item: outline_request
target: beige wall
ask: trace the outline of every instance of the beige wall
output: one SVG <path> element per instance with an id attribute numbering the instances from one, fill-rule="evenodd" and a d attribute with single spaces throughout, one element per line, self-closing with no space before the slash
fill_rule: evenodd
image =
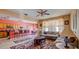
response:
<path id="1" fill-rule="evenodd" d="M 70 23 L 71 25 L 70 19 L 71 21 L 70 16 L 70 15 L 66 16 L 63 17 L 64 21 L 69 20 L 69 24 L 68 25 L 64 25 L 64 29 L 62 33 L 60 34 L 62 35 L 70 37 L 75 37 L 74 32 L 73 34 L 73 30 L 72 32 L 70 25 L 71 27 Z"/>
<path id="2" fill-rule="evenodd" d="M 37 35 L 40 35 L 42 32 L 42 26 L 39 26 L 43 23 L 42 22 L 40 19 L 37 23 L 38 25 L 38 31 Z"/>

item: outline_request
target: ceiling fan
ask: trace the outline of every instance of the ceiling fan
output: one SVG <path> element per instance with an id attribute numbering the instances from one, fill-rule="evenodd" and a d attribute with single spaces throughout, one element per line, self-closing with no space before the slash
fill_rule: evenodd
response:
<path id="1" fill-rule="evenodd" d="M 46 12 L 49 10 L 40 9 L 36 12 L 38 13 L 37 17 L 38 16 L 50 15 L 50 14 Z"/>

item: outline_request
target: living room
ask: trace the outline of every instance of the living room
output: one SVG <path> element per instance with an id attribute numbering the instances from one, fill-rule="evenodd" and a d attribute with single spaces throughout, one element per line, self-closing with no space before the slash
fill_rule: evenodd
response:
<path id="1" fill-rule="evenodd" d="M 78 31 L 79 29 L 78 24 L 79 24 L 78 22 L 79 10 L 67 9 L 18 9 L 20 10 L 16 9 L 1 9 L 0 12 L 0 49 L 77 49 L 79 48 L 78 41 L 79 41 L 78 39 L 79 35 Z M 67 41 L 68 38 L 68 42 L 65 42 Z M 66 41 L 64 40 L 66 39 Z"/>

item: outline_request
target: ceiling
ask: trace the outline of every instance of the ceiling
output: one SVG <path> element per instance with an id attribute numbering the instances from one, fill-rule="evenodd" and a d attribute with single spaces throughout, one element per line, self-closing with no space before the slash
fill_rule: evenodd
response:
<path id="1" fill-rule="evenodd" d="M 35 16 L 39 13 L 35 12 L 39 10 L 37 9 L 9 9 L 9 10 L 20 14 L 21 16 L 25 14 L 29 14 L 26 16 L 26 20 L 36 20 L 49 18 L 58 16 L 65 15 L 71 13 L 72 10 L 70 9 L 45 9 L 49 11 L 46 12 L 50 14 L 50 15 L 39 16 L 37 17 Z"/>

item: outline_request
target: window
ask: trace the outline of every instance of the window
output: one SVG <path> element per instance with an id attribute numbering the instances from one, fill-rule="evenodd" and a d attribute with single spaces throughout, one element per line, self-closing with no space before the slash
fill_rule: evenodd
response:
<path id="1" fill-rule="evenodd" d="M 48 28 L 45 28 L 45 32 L 48 32 Z"/>
<path id="2" fill-rule="evenodd" d="M 48 32 L 46 31 L 51 32 L 62 32 L 64 28 L 64 21 L 61 17 L 60 19 L 49 20 L 47 21 L 43 21 L 42 32 L 43 34 L 45 31 Z"/>
<path id="3" fill-rule="evenodd" d="M 60 31 L 59 30 L 59 27 L 56 27 L 56 32 Z"/>

